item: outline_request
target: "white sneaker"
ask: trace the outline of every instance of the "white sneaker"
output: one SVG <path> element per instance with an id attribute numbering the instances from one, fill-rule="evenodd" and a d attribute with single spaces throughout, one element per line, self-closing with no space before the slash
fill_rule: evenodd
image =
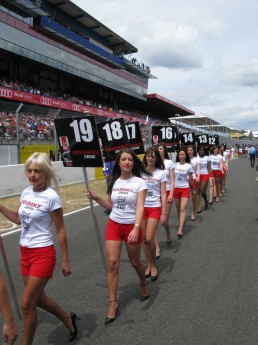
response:
<path id="1" fill-rule="evenodd" d="M 258 177 L 256 177 L 255 181 L 258 182 Z"/>

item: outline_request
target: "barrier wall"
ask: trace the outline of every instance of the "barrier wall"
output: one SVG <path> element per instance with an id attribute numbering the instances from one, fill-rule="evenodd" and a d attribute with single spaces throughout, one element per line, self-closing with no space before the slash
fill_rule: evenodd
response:
<path id="1" fill-rule="evenodd" d="M 24 172 L 24 167 L 23 163 L 18 165 L 4 166 L 0 166 L 0 177 L 1 185 L 0 194 L 0 198 L 2 197 L 20 194 L 24 188 L 28 187 L 29 185 L 27 178 Z M 53 166 L 60 180 L 59 183 L 60 186 L 68 184 L 75 183 L 84 182 L 84 177 L 82 168 L 64 168 L 62 162 L 52 162 Z M 87 172 L 89 180 L 101 177 L 100 172 L 98 172 L 98 176 L 96 176 L 96 168 L 87 168 Z"/>

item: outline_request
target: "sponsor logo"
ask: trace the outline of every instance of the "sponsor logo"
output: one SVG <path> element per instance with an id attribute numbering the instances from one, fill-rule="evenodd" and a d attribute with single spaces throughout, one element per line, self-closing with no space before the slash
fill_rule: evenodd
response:
<path id="1" fill-rule="evenodd" d="M 12 91 L 7 89 L 0 89 L 0 97 L 11 98 L 12 98 L 13 94 L 12 96 Z"/>
<path id="2" fill-rule="evenodd" d="M 42 98 L 41 96 L 40 101 L 41 104 L 46 106 L 50 106 L 52 103 L 51 99 L 43 97 Z"/>
<path id="3" fill-rule="evenodd" d="M 81 111 L 81 105 L 76 104 L 72 104 L 72 110 L 77 111 Z"/>

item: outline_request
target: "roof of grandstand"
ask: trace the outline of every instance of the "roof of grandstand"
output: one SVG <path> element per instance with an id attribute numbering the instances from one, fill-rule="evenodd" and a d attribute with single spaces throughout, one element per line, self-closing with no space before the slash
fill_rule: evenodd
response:
<path id="1" fill-rule="evenodd" d="M 210 131 L 215 131 L 223 133 L 226 133 L 231 132 L 231 128 L 222 124 L 211 118 L 205 115 L 201 114 L 202 115 L 189 116 L 185 116 L 182 118 L 178 116 L 175 116 L 169 119 L 172 123 L 176 123 L 178 125 L 184 126 L 184 125 L 192 127 L 196 127 L 202 129 Z"/>
<path id="2" fill-rule="evenodd" d="M 147 113 L 154 115 L 158 115 L 160 119 L 165 119 L 166 121 L 171 117 L 178 115 L 180 116 L 195 115 L 195 112 L 179 104 L 157 94 L 148 94 L 150 95 L 146 95 L 147 102 L 141 102 L 137 100 L 133 102 L 136 109 L 140 109 Z"/>
<path id="3" fill-rule="evenodd" d="M 11 5 L 13 5 L 29 15 L 34 17 L 39 15 L 53 17 L 56 11 L 60 10 L 66 15 L 72 18 L 76 22 L 80 25 L 83 25 L 87 29 L 105 41 L 109 47 L 115 51 L 116 47 L 120 54 L 121 53 L 127 54 L 134 53 L 138 52 L 138 49 L 132 45 L 115 33 L 79 7 L 69 0 L 48 0 L 44 2 L 40 2 L 24 0 L 4 0 Z M 52 13 L 51 9 L 47 5 L 48 2 L 53 8 L 55 12 Z M 33 6 L 33 2 L 35 3 Z"/>

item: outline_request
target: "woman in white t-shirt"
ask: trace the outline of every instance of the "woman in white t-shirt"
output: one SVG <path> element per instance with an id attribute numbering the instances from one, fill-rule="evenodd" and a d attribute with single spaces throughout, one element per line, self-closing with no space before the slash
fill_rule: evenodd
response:
<path id="1" fill-rule="evenodd" d="M 215 183 L 214 188 L 211 183 L 210 186 L 210 202 L 212 202 L 212 197 L 214 193 L 216 200 L 216 202 L 219 202 L 219 197 L 222 197 L 222 178 L 224 173 L 223 168 L 223 158 L 219 153 L 219 149 L 217 145 L 214 145 L 210 150 L 210 156 L 211 163 L 212 177 L 215 178 Z"/>
<path id="2" fill-rule="evenodd" d="M 159 222 L 163 227 L 166 222 L 166 184 L 167 178 L 164 169 L 164 165 L 158 149 L 151 147 L 147 149 L 143 158 L 143 163 L 149 173 L 151 173 L 151 176 L 142 175 L 142 177 L 145 181 L 147 185 L 147 194 L 144 206 L 144 214 L 142 223 L 143 237 L 143 245 L 145 254 L 147 261 L 147 267 L 145 273 L 146 278 L 150 276 L 152 281 L 158 280 L 158 272 L 155 259 L 156 255 L 156 245 L 154 240 L 157 230 Z"/>
<path id="3" fill-rule="evenodd" d="M 229 166 L 229 161 L 230 157 L 229 153 L 225 150 L 225 147 L 222 143 L 219 148 L 219 154 L 221 154 L 223 158 L 223 171 L 224 173 L 222 179 L 222 193 L 223 195 L 225 191 L 226 181 L 226 175 L 228 174 Z"/>
<path id="4" fill-rule="evenodd" d="M 44 289 L 48 281 L 52 277 L 55 265 L 56 257 L 55 249 L 53 244 L 52 223 L 54 224 L 62 255 L 62 273 L 67 278 L 71 273 L 71 266 L 69 260 L 67 239 L 64 224 L 62 204 L 60 198 L 56 192 L 51 186 L 58 190 L 58 185 L 56 176 L 49 159 L 46 153 L 39 153 L 35 152 L 27 160 L 24 165 L 26 174 L 31 185 L 22 192 L 20 199 L 20 206 L 18 211 L 13 211 L 0 204 L 0 212 L 11 221 L 17 224 L 21 224 L 20 251 L 21 255 L 21 271 L 24 284 L 24 289 L 22 297 L 23 329 L 23 344 L 32 344 L 37 322 L 37 307 L 42 308 L 59 318 L 71 332 L 68 341 L 73 340 L 77 334 L 77 330 L 76 321 L 77 317 L 75 313 L 68 313 L 50 297 L 46 295 Z"/>
<path id="5" fill-rule="evenodd" d="M 213 188 L 214 184 L 214 179 L 212 176 L 211 168 L 210 157 L 206 155 L 206 150 L 204 146 L 201 146 L 198 151 L 199 155 L 198 157 L 200 165 L 200 184 L 199 182 L 200 187 L 200 191 L 201 195 L 204 200 L 205 204 L 205 208 L 207 211 L 208 207 L 208 204 L 207 189 L 209 182 L 209 180 Z M 212 204 L 212 201 L 209 203 Z"/>
<path id="6" fill-rule="evenodd" d="M 177 217 L 179 222 L 179 226 L 177 234 L 178 239 L 181 239 L 186 218 L 186 209 L 189 201 L 190 195 L 190 186 L 193 191 L 193 194 L 196 194 L 193 183 L 193 170 L 190 161 L 189 155 L 185 149 L 180 149 L 178 153 L 176 158 L 176 162 L 174 170 L 175 174 L 175 186 L 173 196 L 175 202 L 177 213 Z"/>
<path id="7" fill-rule="evenodd" d="M 87 196 L 95 201 L 104 208 L 111 210 L 106 230 L 106 249 L 108 265 L 107 279 L 109 294 L 109 308 L 104 325 L 114 322 L 117 316 L 119 305 L 117 297 L 117 292 L 121 250 L 123 241 L 125 242 L 129 259 L 132 265 L 139 277 L 141 294 L 140 299 L 141 302 L 149 298 L 149 294 L 148 285 L 145 276 L 145 268 L 143 263 L 140 258 L 142 238 L 142 231 L 141 227 L 144 211 L 144 205 L 147 189 L 146 183 L 141 177 L 142 174 L 151 175 L 144 167 L 142 162 L 139 160 L 134 151 L 128 148 L 120 150 L 115 161 L 112 177 L 107 190 L 108 198 L 106 199 L 100 197 L 94 192 L 90 190 L 87 191 Z"/>
<path id="8" fill-rule="evenodd" d="M 191 165 L 193 170 L 193 183 L 194 189 L 191 190 L 192 201 L 191 220 L 191 221 L 195 221 L 195 215 L 201 213 L 202 211 L 200 203 L 199 183 L 200 177 L 200 165 L 199 160 L 196 156 L 196 150 L 195 146 L 191 145 L 190 144 L 187 148 L 187 152 L 189 156 Z M 192 192 L 195 190 L 195 193 Z"/>
<path id="9" fill-rule="evenodd" d="M 166 222 L 164 225 L 165 231 L 166 229 L 167 241 L 167 245 L 170 246 L 172 242 L 171 235 L 170 226 L 169 221 L 172 208 L 173 199 L 174 181 L 174 165 L 173 161 L 169 158 L 169 155 L 165 144 L 161 143 L 157 145 L 157 147 L 159 151 L 165 167 L 165 171 L 167 179 L 166 184 L 167 203 L 166 218 Z M 157 253 L 157 257 L 159 257 L 160 249 Z M 157 248 L 159 249 L 159 247 L 157 244 Z M 155 242 L 158 243 L 158 241 Z"/>

